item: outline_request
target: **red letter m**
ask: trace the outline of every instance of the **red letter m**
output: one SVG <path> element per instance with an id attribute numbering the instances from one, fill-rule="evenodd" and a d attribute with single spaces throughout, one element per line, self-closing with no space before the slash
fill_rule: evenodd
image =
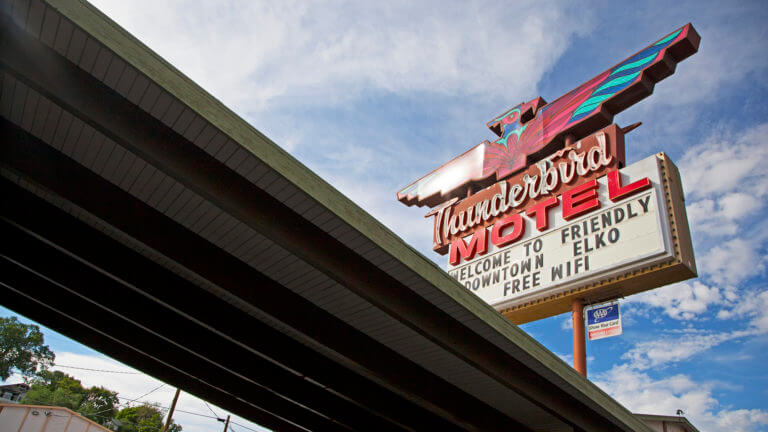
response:
<path id="1" fill-rule="evenodd" d="M 465 260 L 469 260 L 473 258 L 475 254 L 483 254 L 487 252 L 487 228 L 481 228 L 474 233 L 468 245 L 467 245 L 462 238 L 458 238 L 451 243 L 449 261 L 451 265 L 457 265 L 462 257 Z"/>

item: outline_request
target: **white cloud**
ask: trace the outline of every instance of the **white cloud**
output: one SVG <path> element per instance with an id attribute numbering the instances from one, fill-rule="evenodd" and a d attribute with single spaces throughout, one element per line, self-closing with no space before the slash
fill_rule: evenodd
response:
<path id="1" fill-rule="evenodd" d="M 685 361 L 727 341 L 768 334 L 768 291 L 763 288 L 738 290 L 732 286 L 723 290 L 704 285 L 698 281 L 690 283 L 680 283 L 644 293 L 632 298 L 632 305 L 658 307 L 671 318 L 690 321 L 697 318 L 697 326 L 703 326 L 704 319 L 698 318 L 714 305 L 718 307 L 715 317 L 720 320 L 732 320 L 740 324 L 738 329 L 729 331 L 708 331 L 691 328 L 654 335 L 653 339 L 637 343 L 622 356 L 630 368 L 640 370 L 663 367 L 668 364 Z M 650 313 L 646 310 L 635 313 Z M 632 312 L 637 308 L 627 308 Z"/>
<path id="2" fill-rule="evenodd" d="M 756 275 L 764 273 L 766 257 L 760 251 L 760 243 L 742 238 L 734 238 L 713 247 L 698 259 L 698 266 L 703 274 L 718 284 L 738 284 Z"/>
<path id="3" fill-rule="evenodd" d="M 573 328 L 573 320 L 571 315 L 566 313 L 567 317 L 562 320 L 561 323 L 561 329 L 571 331 Z"/>
<path id="4" fill-rule="evenodd" d="M 740 192 L 724 194 L 717 199 L 701 199 L 697 201 L 692 201 L 687 207 L 687 213 L 691 226 L 695 227 L 696 232 L 711 237 L 721 237 L 737 234 L 743 220 L 755 214 L 763 205 L 762 199 Z"/>
<path id="5" fill-rule="evenodd" d="M 717 316 L 721 319 L 747 319 L 749 329 L 758 334 L 763 334 L 768 333 L 768 290 L 763 288 L 760 290 L 746 290 L 730 308 L 726 308 L 719 311 Z"/>
<path id="6" fill-rule="evenodd" d="M 604 390 L 633 412 L 666 415 L 674 415 L 678 409 L 682 409 L 689 420 L 702 432 L 713 432 L 727 430 L 748 432 L 762 430 L 763 426 L 768 425 L 768 410 L 756 409 L 733 409 L 721 406 L 712 394 L 717 385 L 693 381 L 689 376 L 681 374 L 666 377 L 656 380 L 646 373 L 638 371 L 626 365 L 617 365 L 608 371 L 594 376 L 593 381 Z"/>
<path id="7" fill-rule="evenodd" d="M 768 197 L 768 146 L 764 143 L 768 132 L 768 122 L 738 133 L 720 130 L 704 142 L 688 149 L 679 164 L 686 192 L 688 214 L 693 236 L 699 279 L 675 284 L 634 296 L 630 300 L 633 304 L 661 308 L 664 314 L 677 320 L 691 320 L 714 310 L 717 317 L 723 319 L 734 314 L 730 311 L 739 299 L 748 295 L 743 283 L 763 274 L 766 269 L 766 224 L 755 216 L 765 210 Z"/>
<path id="8" fill-rule="evenodd" d="M 768 37 L 768 31 L 764 25 L 750 25 L 745 22 L 746 18 L 756 18 L 763 15 L 764 7 L 758 3 L 751 4 L 742 2 L 738 8 L 709 8 L 708 12 L 692 23 L 702 38 L 698 52 L 681 63 L 675 75 L 656 85 L 653 96 L 639 103 L 633 115 L 642 119 L 655 133 L 650 134 L 656 142 L 661 137 L 681 138 L 691 131 L 701 128 L 701 113 L 708 111 L 732 90 L 748 82 L 751 88 L 768 88 L 768 57 L 756 55 L 754 41 L 762 41 Z M 695 17 L 699 14 L 686 13 L 685 17 Z M 728 113 L 723 112 L 722 117 L 727 119 Z"/>
<path id="9" fill-rule="evenodd" d="M 532 95 L 538 81 L 566 49 L 572 37 L 591 28 L 589 15 L 583 9 L 564 2 L 543 7 L 532 1 L 516 3 L 515 8 L 504 8 L 492 3 L 472 2 L 342 2 L 331 6 L 321 2 L 191 2 L 184 1 L 152 2 L 98 0 L 93 2 L 103 11 L 227 104 L 238 109 L 260 110 L 267 103 L 282 97 L 297 103 L 321 102 L 326 104 L 356 95 L 363 89 L 376 89 L 406 95 L 418 92 L 488 96 L 505 95 Z"/>
<path id="10" fill-rule="evenodd" d="M 633 369 L 646 370 L 663 366 L 667 364 L 686 360 L 713 347 L 730 340 L 754 334 L 752 330 L 717 333 L 692 330 L 683 330 L 682 335 L 668 336 L 659 336 L 650 340 L 638 343 L 621 357 L 629 361 L 628 366 Z"/>
<path id="11" fill-rule="evenodd" d="M 708 286 L 697 280 L 678 283 L 642 293 L 629 299 L 630 304 L 646 304 L 653 307 L 661 308 L 665 314 L 672 318 L 682 320 L 689 320 L 703 313 L 712 305 L 719 304 L 723 299 L 723 294 L 719 288 L 712 286 Z"/>
<path id="12" fill-rule="evenodd" d="M 703 143 L 692 147 L 686 152 L 680 162 L 680 169 L 687 197 L 696 199 L 707 198 L 727 199 L 731 204 L 746 205 L 751 212 L 768 192 L 768 148 L 766 141 L 768 134 L 768 123 L 764 123 L 737 134 L 725 131 L 716 131 L 713 136 Z M 757 202 L 744 204 L 750 198 Z M 743 195 L 728 195 L 739 193 Z"/>
<path id="13" fill-rule="evenodd" d="M 723 306 L 716 315 L 720 320 L 738 320 L 746 324 L 735 330 L 727 331 L 719 331 L 699 330 L 691 328 L 657 334 L 651 339 L 637 343 L 621 357 L 628 362 L 624 366 L 629 369 L 638 370 L 658 369 L 672 363 L 682 362 L 721 344 L 731 340 L 768 334 L 768 289 L 744 289 L 736 296 L 732 290 L 727 293 L 723 302 Z M 648 304 L 664 308 L 665 312 L 673 318 L 684 319 L 685 312 L 679 312 L 680 305 L 685 303 L 674 297 L 667 299 L 662 295 L 644 296 Z M 717 303 L 716 300 L 706 301 L 689 297 L 685 299 L 693 305 L 687 308 L 693 315 L 700 314 L 708 304 Z M 701 285 L 701 292 L 711 293 L 711 289 Z M 672 286 L 655 292 L 663 292 Z M 717 299 L 718 294 L 710 297 Z M 711 294 L 705 294 L 701 297 L 707 297 Z"/>
<path id="14" fill-rule="evenodd" d="M 720 201 L 723 214 L 726 218 L 733 220 L 737 220 L 752 214 L 763 205 L 759 197 L 762 197 L 765 191 L 759 191 L 758 197 L 740 192 L 731 193 L 724 195 Z"/>
<path id="15" fill-rule="evenodd" d="M 715 101 L 724 85 L 737 83 L 746 76 L 751 76 L 755 85 L 768 85 L 764 73 L 768 66 L 768 57 L 755 55 L 755 46 L 744 41 L 763 40 L 768 36 L 765 26 L 745 26 L 735 25 L 738 21 L 715 20 L 712 26 L 700 26 L 694 23 L 702 39 L 698 53 L 685 61 L 686 80 L 677 80 L 675 86 L 662 86 L 654 99 L 664 104 L 673 106 L 690 105 L 707 101 Z"/>
<path id="16" fill-rule="evenodd" d="M 725 342 L 768 334 L 768 289 L 743 289 L 738 292 L 732 289 L 724 292 L 720 301 L 721 293 L 711 294 L 715 290 L 700 284 L 697 280 L 694 285 L 698 284 L 701 292 L 698 299 L 694 293 L 696 289 L 687 284 L 678 284 L 638 296 L 639 303 L 660 307 L 672 318 L 689 320 L 703 313 L 707 306 L 717 303 L 721 306 L 715 316 L 721 320 L 731 320 L 740 324 L 736 330 L 724 331 L 701 330 L 690 327 L 685 329 L 654 334 L 653 338 L 637 343 L 621 356 L 626 362 L 623 367 L 637 371 L 658 370 L 670 364 L 686 361 Z M 685 286 L 682 297 L 669 296 L 670 288 Z M 751 358 L 742 354 L 729 360 Z M 704 320 L 699 319 L 697 324 L 701 326 Z"/>
<path id="17" fill-rule="evenodd" d="M 655 86 L 654 95 L 638 103 L 636 107 L 618 116 L 619 122 L 625 124 L 641 120 L 645 124 L 628 143 L 629 151 L 643 157 L 650 152 L 665 151 L 670 152 L 671 148 L 687 148 L 691 134 L 698 134 L 703 130 L 709 133 L 713 125 L 732 121 L 733 116 L 739 115 L 726 108 L 725 104 L 744 103 L 746 112 L 760 108 L 760 98 L 735 102 L 730 98 L 734 93 L 743 94 L 745 85 L 756 95 L 768 88 L 768 57 L 756 54 L 754 41 L 762 41 L 768 37 L 768 28 L 759 21 L 764 15 L 765 8 L 758 2 L 742 2 L 736 8 L 701 7 L 701 11 L 695 13 L 685 12 L 681 18 L 670 21 L 670 26 L 681 25 L 680 19 L 693 19 L 693 23 L 702 38 L 698 52 L 678 65 L 676 73 Z M 651 27 L 661 31 L 659 20 L 655 19 Z M 676 3 L 680 6 L 690 8 L 692 4 Z M 658 1 L 657 8 L 666 7 Z"/>
<path id="18" fill-rule="evenodd" d="M 723 240 L 740 234 L 750 226 L 749 221 L 764 208 L 768 194 L 768 146 L 765 141 L 768 134 L 768 123 L 763 123 L 739 133 L 719 129 L 704 142 L 688 149 L 680 161 L 680 170 L 686 191 L 687 209 L 692 231 L 696 239 L 704 241 L 703 247 L 708 248 L 712 243 L 707 240 L 717 239 L 717 244 L 722 244 Z M 714 252 L 707 264 L 726 258 L 735 259 L 740 252 L 743 258 L 752 258 L 756 247 L 755 241 L 763 241 L 763 237 L 749 240 L 732 239 L 733 243 Z M 734 279 L 726 275 L 720 275 L 718 281 Z M 707 273 L 709 266 L 699 266 Z M 744 245 L 745 250 L 737 250 Z"/>

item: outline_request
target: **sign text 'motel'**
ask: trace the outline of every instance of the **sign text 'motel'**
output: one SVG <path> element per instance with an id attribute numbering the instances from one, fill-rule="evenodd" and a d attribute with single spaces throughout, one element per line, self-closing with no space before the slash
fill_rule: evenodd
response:
<path id="1" fill-rule="evenodd" d="M 699 36 L 689 23 L 547 105 L 541 97 L 514 107 L 487 124 L 499 138 L 479 144 L 396 194 L 403 204 L 434 207 L 426 214 L 433 219 L 433 249 L 449 257 L 448 273 L 518 324 L 565 311 L 574 297 L 600 301 L 645 290 L 696 275 L 677 168 L 661 153 L 631 166 L 625 167 L 624 134 L 634 127 L 623 129 L 611 123 L 614 115 L 652 93 L 654 83 L 672 74 L 677 63 L 698 51 Z"/>

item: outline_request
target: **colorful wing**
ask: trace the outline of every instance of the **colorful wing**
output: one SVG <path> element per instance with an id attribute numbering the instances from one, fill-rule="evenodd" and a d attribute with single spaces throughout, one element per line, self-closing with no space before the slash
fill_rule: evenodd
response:
<path id="1" fill-rule="evenodd" d="M 607 126 L 615 115 L 652 93 L 655 84 L 673 73 L 677 64 L 697 51 L 700 38 L 690 23 L 679 29 L 599 75 L 599 81 L 590 80 L 590 86 L 582 86 L 550 104 L 544 113 L 546 126 L 545 139 L 550 138 L 565 131 L 590 134 L 597 128 Z M 596 121 L 589 121 L 596 117 Z"/>
<path id="2" fill-rule="evenodd" d="M 655 83 L 672 74 L 677 64 L 697 51 L 700 38 L 691 24 L 687 24 L 658 41 L 547 105 L 541 98 L 519 105 L 491 121 L 487 125 L 500 137 L 492 142 L 486 141 L 405 188 L 397 194 L 400 201 L 408 205 L 425 205 L 433 206 L 449 198 L 465 195 L 467 188 L 474 183 L 489 183 L 506 177 L 562 147 L 566 136 L 571 135 L 576 139 L 580 139 L 610 124 L 613 116 L 651 94 Z M 477 164 L 477 154 L 482 151 L 482 164 Z M 473 157 L 464 157 L 471 153 Z"/>

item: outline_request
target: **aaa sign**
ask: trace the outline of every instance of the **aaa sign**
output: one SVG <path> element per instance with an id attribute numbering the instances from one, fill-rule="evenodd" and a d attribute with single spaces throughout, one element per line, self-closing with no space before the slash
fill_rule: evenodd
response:
<path id="1" fill-rule="evenodd" d="M 586 314 L 587 318 L 587 330 L 589 340 L 597 340 L 622 334 L 622 326 L 621 321 L 620 306 L 618 301 L 589 308 Z"/>

